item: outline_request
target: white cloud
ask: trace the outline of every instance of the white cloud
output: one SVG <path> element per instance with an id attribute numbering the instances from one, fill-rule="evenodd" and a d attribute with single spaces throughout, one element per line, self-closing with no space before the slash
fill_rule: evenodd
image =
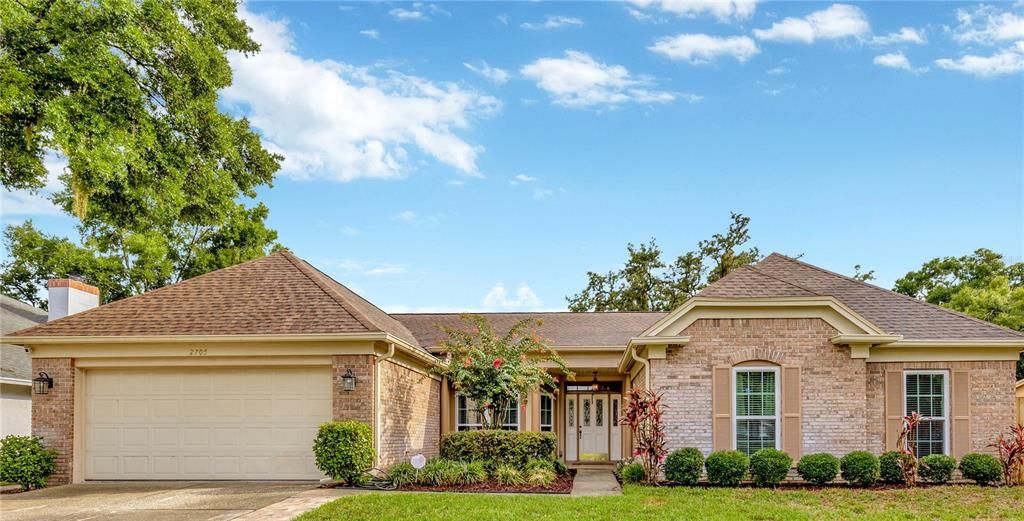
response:
<path id="1" fill-rule="evenodd" d="M 517 288 L 514 296 L 510 294 L 503 283 L 499 282 L 492 287 L 484 297 L 482 303 L 485 307 L 509 310 L 514 309 L 518 310 L 540 306 L 541 301 L 532 289 L 525 283 L 521 283 Z"/>
<path id="2" fill-rule="evenodd" d="M 844 4 L 834 4 L 823 10 L 816 11 L 802 18 L 788 17 L 779 22 L 775 22 L 769 29 L 756 29 L 752 32 L 760 40 L 779 42 L 788 42 L 811 43 L 817 40 L 831 40 L 864 35 L 870 32 L 870 25 L 863 11 L 855 6 Z"/>
<path id="3" fill-rule="evenodd" d="M 503 13 L 496 16 L 495 19 L 504 25 L 508 25 L 510 19 L 508 14 L 504 13 Z"/>
<path id="4" fill-rule="evenodd" d="M 665 56 L 674 60 L 683 60 L 693 64 L 705 64 L 713 62 L 723 56 L 731 56 L 739 62 L 744 63 L 760 52 L 755 42 L 750 38 L 746 36 L 718 37 L 705 34 L 681 34 L 671 37 L 664 37 L 656 41 L 654 45 L 647 47 L 651 51 Z"/>
<path id="5" fill-rule="evenodd" d="M 386 264 L 368 269 L 363 273 L 366 275 L 387 275 L 404 274 L 407 270 L 405 266 L 402 265 Z"/>
<path id="6" fill-rule="evenodd" d="M 543 22 L 525 22 L 521 24 L 521 28 L 529 30 L 549 30 L 569 26 L 579 27 L 584 25 L 583 20 L 577 17 L 557 16 L 548 15 Z"/>
<path id="7" fill-rule="evenodd" d="M 766 71 L 766 74 L 773 75 L 782 75 L 787 74 L 791 71 L 789 68 L 782 66 L 778 66 L 773 68 Z"/>
<path id="8" fill-rule="evenodd" d="M 380 34 L 378 30 L 374 29 L 370 29 L 364 30 L 359 31 L 359 34 L 367 37 L 373 39 L 379 39 Z"/>
<path id="9" fill-rule="evenodd" d="M 339 229 L 342 235 L 349 236 L 358 236 L 361 232 L 359 229 L 351 226 L 345 225 Z"/>
<path id="10" fill-rule="evenodd" d="M 262 52 L 251 56 L 231 52 L 229 58 L 234 74 L 233 84 L 221 93 L 224 102 L 248 116 L 252 125 L 259 130 L 268 149 L 285 155 L 281 173 L 296 178 L 318 178 L 345 181 L 361 178 L 399 178 L 412 169 L 410 153 L 418 151 L 467 175 L 478 176 L 477 158 L 483 149 L 465 141 L 457 132 L 467 129 L 474 118 L 491 116 L 501 109 L 497 99 L 451 83 L 437 83 L 391 70 L 381 72 L 331 60 L 306 59 L 296 53 L 287 22 L 242 10 L 241 14 L 253 30 L 253 38 L 262 44 Z"/>
<path id="11" fill-rule="evenodd" d="M 920 44 L 926 43 L 926 40 L 922 33 L 915 29 L 910 27 L 902 27 L 899 31 L 882 36 L 875 36 L 871 38 L 870 43 L 876 45 L 887 45 L 903 43 Z"/>
<path id="12" fill-rule="evenodd" d="M 549 198 L 554 195 L 554 191 L 549 189 L 536 189 L 533 194 L 533 199 L 537 200 L 541 200 Z"/>
<path id="13" fill-rule="evenodd" d="M 509 183 L 513 185 L 517 185 L 520 183 L 526 183 L 533 182 L 537 180 L 537 178 L 529 176 L 525 174 L 517 174 Z"/>
<path id="14" fill-rule="evenodd" d="M 640 10 L 627 6 L 626 9 L 627 13 L 633 18 L 638 21 L 642 21 L 643 22 L 652 20 L 654 17 L 651 15 Z"/>
<path id="15" fill-rule="evenodd" d="M 630 0 L 633 4 L 643 8 L 652 7 L 668 13 L 684 17 L 693 18 L 703 14 L 708 14 L 723 22 L 734 20 L 745 20 L 750 18 L 756 10 L 757 0 Z"/>
<path id="16" fill-rule="evenodd" d="M 873 59 L 873 63 L 880 66 L 904 70 L 918 74 L 927 72 L 927 68 L 914 68 L 907 57 L 901 52 L 897 52 L 895 53 L 890 53 L 877 56 Z"/>
<path id="17" fill-rule="evenodd" d="M 416 2 L 411 5 L 411 9 L 401 8 L 397 8 L 391 9 L 388 13 L 397 20 L 402 21 L 429 21 L 432 14 L 437 14 L 450 15 L 448 12 L 434 4 L 427 4 L 420 2 Z"/>
<path id="18" fill-rule="evenodd" d="M 1024 39 L 1024 16 L 1010 11 L 1002 11 L 993 6 L 981 5 L 971 10 L 965 9 L 957 9 L 956 14 L 958 25 L 954 28 L 948 28 L 953 34 L 953 38 L 960 43 L 982 43 L 987 44 Z"/>
<path id="19" fill-rule="evenodd" d="M 1024 71 L 1024 39 L 1007 48 L 1001 50 L 990 56 L 966 55 L 956 59 L 944 58 L 935 60 L 935 64 L 940 68 L 974 75 L 981 77 L 992 77 L 1001 75 L 1018 73 Z"/>
<path id="20" fill-rule="evenodd" d="M 504 84 L 510 79 L 510 75 L 506 70 L 496 67 L 492 67 L 485 61 L 481 60 L 481 66 L 477 67 L 469 63 L 465 62 L 463 64 L 466 68 L 498 85 Z"/>
<path id="21" fill-rule="evenodd" d="M 347 277 L 356 275 L 371 276 L 396 275 L 407 273 L 407 266 L 400 264 L 376 262 L 344 258 L 344 259 L 322 259 L 315 259 L 315 264 L 329 270 L 337 272 L 341 272 L 343 277 Z"/>
<path id="22" fill-rule="evenodd" d="M 0 215 L 59 215 L 63 213 L 60 208 L 51 201 L 50 196 L 64 188 L 59 178 L 68 165 L 66 158 L 51 152 L 44 155 L 43 162 L 47 174 L 43 187 L 37 191 L 25 190 L 9 190 L 5 188 L 0 191 Z"/>
<path id="23" fill-rule="evenodd" d="M 392 219 L 402 222 L 419 226 L 428 225 L 430 226 L 439 224 L 443 218 L 441 214 L 421 215 L 412 210 L 405 210 L 394 215 Z"/>
<path id="24" fill-rule="evenodd" d="M 649 78 L 632 76 L 626 68 L 620 65 L 610 65 L 599 62 L 586 53 L 572 50 L 567 50 L 564 58 L 541 58 L 522 67 L 520 72 L 524 77 L 536 81 L 538 87 L 550 94 L 555 104 L 568 107 L 578 108 L 596 106 L 612 106 L 628 103 L 667 103 L 675 100 L 675 95 L 669 92 L 650 89 L 652 82 Z"/>

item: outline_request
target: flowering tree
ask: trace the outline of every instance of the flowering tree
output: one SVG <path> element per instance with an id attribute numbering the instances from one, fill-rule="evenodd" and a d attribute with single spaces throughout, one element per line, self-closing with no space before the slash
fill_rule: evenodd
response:
<path id="1" fill-rule="evenodd" d="M 649 484 L 656 484 L 658 474 L 667 454 L 663 419 L 664 407 L 661 403 L 662 396 L 652 391 L 638 388 L 632 388 L 629 393 L 622 421 L 631 429 L 633 441 L 633 457 L 639 457 L 645 472 L 645 481 Z"/>
<path id="2" fill-rule="evenodd" d="M 539 320 L 528 318 L 515 323 L 504 335 L 497 334 L 488 320 L 480 315 L 464 314 L 461 318 L 466 327 L 461 328 L 444 328 L 448 338 L 440 345 L 447 354 L 449 363 L 433 372 L 448 379 L 458 393 L 474 401 L 482 420 L 483 428 L 500 429 L 505 422 L 508 408 L 519 397 L 524 397 L 534 390 L 550 395 L 544 388 L 556 386 L 555 378 L 541 365 L 547 363 L 562 370 L 571 378 L 573 374 L 558 355 L 542 341 L 535 328 L 542 324 Z"/>

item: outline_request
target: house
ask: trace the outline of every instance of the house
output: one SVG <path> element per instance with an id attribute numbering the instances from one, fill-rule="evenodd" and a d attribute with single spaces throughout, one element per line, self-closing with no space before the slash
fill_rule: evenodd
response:
<path id="1" fill-rule="evenodd" d="M 1016 393 L 1017 415 L 1017 424 L 1024 424 L 1024 378 L 1016 382 Z"/>
<path id="2" fill-rule="evenodd" d="M 24 347 L 4 343 L 0 348 L 0 437 L 11 435 L 28 435 L 31 431 L 31 360 Z M 46 321 L 47 312 L 33 307 L 5 295 L 0 295 L 0 334 L 7 334 Z"/>
<path id="3" fill-rule="evenodd" d="M 33 396 L 33 430 L 59 451 L 57 482 L 114 479 L 318 479 L 309 446 L 318 424 L 329 419 L 356 419 L 372 425 L 381 467 L 417 454 L 436 455 L 441 433 L 477 427 L 474 407 L 429 370 L 443 363 L 438 326 L 458 324 L 457 314 L 388 314 L 291 253 L 281 252 L 4 336 L 3 341 L 29 347 L 34 372 L 47 372 L 54 384 Z M 499 313 L 487 315 L 499 330 L 526 316 L 544 320 L 539 332 L 577 374 L 574 380 L 558 375 L 554 398 L 533 394 L 513 407 L 505 428 L 555 432 L 561 457 L 571 462 L 620 460 L 630 454 L 630 438 L 621 423 L 624 394 L 635 386 L 665 394 L 668 448 L 694 446 L 703 451 L 778 447 L 795 456 L 815 452 L 883 451 L 894 448 L 902 416 L 913 410 L 925 415 L 918 439 L 918 452 L 961 454 L 987 450 L 992 437 L 1015 421 L 1014 366 L 1024 344 L 1022 334 L 854 280 L 775 253 L 755 265 L 737 269 L 670 313 Z M 88 285 L 54 281 L 78 291 L 93 291 Z"/>

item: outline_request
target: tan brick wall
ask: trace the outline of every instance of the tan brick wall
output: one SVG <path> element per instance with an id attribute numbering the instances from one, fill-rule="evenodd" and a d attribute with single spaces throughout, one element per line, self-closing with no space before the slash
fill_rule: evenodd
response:
<path id="1" fill-rule="evenodd" d="M 438 454 L 440 437 L 440 381 L 388 360 L 379 365 L 381 414 L 380 453 L 381 464 L 385 466 L 404 461 L 419 452 L 430 458 Z"/>
<path id="2" fill-rule="evenodd" d="M 680 334 L 691 336 L 687 346 L 669 346 L 666 359 L 651 360 L 652 387 L 664 393 L 667 409 L 665 417 L 669 449 L 693 446 L 707 453 L 712 450 L 712 369 L 717 366 L 732 366 L 748 360 L 766 360 L 780 365 L 801 367 L 801 428 L 803 453 L 830 452 L 839 455 L 866 448 L 865 425 L 866 363 L 861 359 L 850 359 L 849 348 L 833 346 L 828 339 L 838 332 L 823 320 L 815 318 L 792 319 L 705 319 L 696 321 Z"/>
<path id="3" fill-rule="evenodd" d="M 370 355 L 334 355 L 332 359 L 333 405 L 333 419 L 337 421 L 346 420 L 356 420 L 364 422 L 373 427 L 374 423 L 374 357 Z M 343 390 L 343 377 L 348 369 L 352 369 L 353 374 L 357 377 L 357 381 L 355 390 L 347 392 Z"/>
<path id="4" fill-rule="evenodd" d="M 1015 421 L 1014 401 L 1015 361 L 978 361 L 974 362 L 928 362 L 868 363 L 867 393 L 869 406 L 867 410 L 868 426 L 867 437 L 869 450 L 878 454 L 885 450 L 885 417 L 884 404 L 885 400 L 884 371 L 899 369 L 970 369 L 971 452 L 993 452 L 988 446 L 998 433 L 1005 431 Z"/>
<path id="5" fill-rule="evenodd" d="M 32 433 L 43 438 L 42 444 L 57 451 L 55 471 L 49 481 L 50 486 L 70 483 L 72 476 L 74 437 L 74 396 L 75 388 L 74 375 L 75 371 L 74 360 L 69 358 L 38 358 L 32 360 L 32 374 L 36 375 L 40 372 L 46 372 L 55 382 L 47 395 L 33 394 L 32 405 Z"/>
<path id="6" fill-rule="evenodd" d="M 646 378 L 647 368 L 643 369 L 640 369 L 633 378 L 630 383 L 630 386 L 633 388 L 646 389 Z"/>

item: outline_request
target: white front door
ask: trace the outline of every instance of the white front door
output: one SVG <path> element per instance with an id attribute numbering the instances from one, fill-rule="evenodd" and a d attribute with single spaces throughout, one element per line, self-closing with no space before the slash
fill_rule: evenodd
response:
<path id="1" fill-rule="evenodd" d="M 578 459 L 588 461 L 608 461 L 610 456 L 609 423 L 609 396 L 605 394 L 585 394 L 580 396 L 580 455 Z"/>
<path id="2" fill-rule="evenodd" d="M 565 430 L 564 428 L 565 438 L 565 459 L 568 461 L 575 461 L 579 459 L 578 451 L 579 439 L 579 435 L 577 417 L 578 411 L 579 395 L 571 394 L 566 397 Z"/>

